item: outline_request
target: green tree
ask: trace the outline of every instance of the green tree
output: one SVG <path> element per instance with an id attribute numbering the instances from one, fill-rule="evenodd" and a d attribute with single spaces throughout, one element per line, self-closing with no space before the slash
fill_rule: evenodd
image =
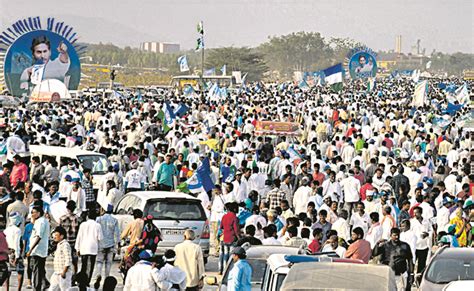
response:
<path id="1" fill-rule="evenodd" d="M 216 74 L 218 74 L 223 65 L 226 65 L 227 74 L 229 74 L 233 71 L 241 71 L 243 74 L 248 73 L 247 80 L 252 81 L 261 80 L 264 74 L 268 69 L 264 61 L 264 56 L 260 53 L 247 47 L 223 47 L 225 48 L 210 49 L 206 51 L 205 68 L 216 68 Z"/>

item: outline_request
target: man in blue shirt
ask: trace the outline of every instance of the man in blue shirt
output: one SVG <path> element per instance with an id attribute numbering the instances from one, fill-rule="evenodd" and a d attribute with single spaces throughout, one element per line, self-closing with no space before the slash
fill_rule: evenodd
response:
<path id="1" fill-rule="evenodd" d="M 234 264 L 232 269 L 229 274 L 227 290 L 232 291 L 251 291 L 251 285 L 252 269 L 250 265 L 246 259 L 246 251 L 241 247 L 235 247 L 232 252 L 232 257 Z"/>
<path id="2" fill-rule="evenodd" d="M 161 165 L 156 175 L 156 180 L 158 184 L 158 190 L 166 191 L 170 191 L 174 188 L 174 184 L 173 177 L 177 175 L 177 171 L 176 166 L 172 163 L 171 162 L 171 155 L 167 154 L 165 158 L 165 163 L 161 164 Z"/>

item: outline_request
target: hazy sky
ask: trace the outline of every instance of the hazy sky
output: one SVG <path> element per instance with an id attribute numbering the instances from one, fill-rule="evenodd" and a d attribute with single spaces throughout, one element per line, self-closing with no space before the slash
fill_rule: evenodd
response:
<path id="1" fill-rule="evenodd" d="M 474 0 L 133 0 L 61 0 L 26 1 L 22 0 L 0 0 L 0 27 L 2 31 L 18 19 L 30 16 L 42 16 L 44 25 L 48 16 L 53 16 L 74 26 L 82 41 L 95 43 L 101 42 L 111 42 L 120 46 L 129 45 L 137 47 L 141 41 L 159 41 L 178 42 L 184 49 L 194 48 L 196 41 L 196 23 L 200 20 L 204 21 L 206 47 L 239 46 L 255 46 L 265 41 L 269 35 L 280 35 L 300 31 L 311 31 L 320 32 L 323 36 L 348 37 L 366 44 L 374 50 L 383 50 L 394 49 L 396 35 L 402 34 L 402 52 L 409 52 L 417 39 L 421 39 L 421 45 L 426 48 L 428 53 L 434 49 L 445 52 L 474 52 L 473 14 Z"/>

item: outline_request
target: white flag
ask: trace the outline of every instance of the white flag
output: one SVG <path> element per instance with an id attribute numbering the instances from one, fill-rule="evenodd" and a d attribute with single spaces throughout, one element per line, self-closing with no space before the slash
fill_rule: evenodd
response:
<path id="1" fill-rule="evenodd" d="M 430 69 L 432 62 L 433 61 L 428 61 L 426 64 L 426 69 Z"/>
<path id="2" fill-rule="evenodd" d="M 187 61 L 187 57 L 186 56 L 182 56 L 178 58 L 178 63 L 180 67 L 180 71 L 182 72 L 189 71 L 189 69 Z"/>
<path id="3" fill-rule="evenodd" d="M 37 85 L 41 83 L 43 78 L 44 69 L 45 65 L 43 64 L 37 64 L 39 65 L 34 65 L 32 69 L 31 79 L 31 83 Z"/>
<path id="4" fill-rule="evenodd" d="M 467 86 L 464 82 L 463 86 L 460 87 L 455 91 L 456 99 L 460 104 L 464 104 L 468 102 L 470 98 L 469 95 L 468 88 L 467 90 Z"/>
<path id="5" fill-rule="evenodd" d="M 428 89 L 428 82 L 426 79 L 425 81 L 419 82 L 415 87 L 415 91 L 413 96 L 412 105 L 416 107 L 423 107 L 426 101 L 426 97 Z"/>

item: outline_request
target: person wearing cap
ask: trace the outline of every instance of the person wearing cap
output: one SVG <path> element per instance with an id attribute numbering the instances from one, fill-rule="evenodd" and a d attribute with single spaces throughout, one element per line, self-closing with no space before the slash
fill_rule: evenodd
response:
<path id="1" fill-rule="evenodd" d="M 186 273 L 186 290 L 192 291 L 195 290 L 199 290 L 203 285 L 204 272 L 205 272 L 203 255 L 201 247 L 197 244 L 193 242 L 195 239 L 195 234 L 193 230 L 187 229 L 184 234 L 184 241 L 181 243 L 175 246 L 174 250 L 176 254 L 175 265 L 176 266 Z"/>
<path id="2" fill-rule="evenodd" d="M 9 215 L 9 224 L 3 232 L 6 238 L 8 244 L 8 248 L 11 250 L 10 256 L 11 268 L 17 271 L 18 277 L 18 290 L 20 291 L 23 283 L 24 265 L 21 250 L 21 244 L 20 244 L 22 233 L 20 227 L 23 221 L 24 217 L 19 213 L 14 212 Z"/>
<path id="3" fill-rule="evenodd" d="M 54 271 L 50 279 L 51 287 L 50 285 L 50 290 L 59 290 L 64 291 L 68 290 L 71 286 L 71 281 L 73 273 L 72 266 L 73 266 L 72 259 L 72 253 L 70 245 L 66 239 L 66 231 L 63 227 L 59 226 L 54 229 L 53 234 L 53 238 L 57 245 L 54 255 L 53 271 Z"/>
<path id="4" fill-rule="evenodd" d="M 232 291 L 250 291 L 251 289 L 252 268 L 246 259 L 247 255 L 245 249 L 241 247 L 235 247 L 232 252 L 232 258 L 234 265 L 232 269 L 230 270 L 228 278 L 227 290 Z"/>
<path id="5" fill-rule="evenodd" d="M 448 196 L 446 196 L 443 200 L 443 206 L 437 211 L 436 220 L 437 228 L 437 232 L 438 234 L 443 231 L 445 231 L 446 227 L 449 223 L 450 212 L 450 208 L 452 205 L 452 199 Z"/>
<path id="6" fill-rule="evenodd" d="M 124 291 L 150 291 L 157 290 L 158 287 L 161 290 L 168 290 L 172 287 L 171 283 L 165 280 L 165 272 L 161 273 L 151 261 L 153 258 L 153 253 L 149 250 L 142 250 L 138 256 L 140 260 L 136 263 L 128 270 L 124 285 Z"/>
<path id="7" fill-rule="evenodd" d="M 160 269 L 160 273 L 165 274 L 165 280 L 173 284 L 170 290 L 177 290 L 181 291 L 186 290 L 186 273 L 178 267 L 174 265 L 176 257 L 176 253 L 170 249 L 165 252 L 163 258 L 164 262 L 165 262 L 164 266 Z"/>
<path id="8" fill-rule="evenodd" d="M 105 263 L 104 278 L 108 277 L 110 274 L 112 264 L 113 254 L 119 253 L 118 251 L 120 240 L 120 235 L 118 221 L 115 217 L 112 216 L 113 206 L 109 204 L 103 214 L 103 215 L 98 217 L 96 221 L 101 227 L 103 238 L 99 242 L 99 247 L 96 262 L 95 274 L 93 277 L 97 280 L 101 278 L 103 266 Z M 112 180 L 107 182 L 113 182 Z"/>

